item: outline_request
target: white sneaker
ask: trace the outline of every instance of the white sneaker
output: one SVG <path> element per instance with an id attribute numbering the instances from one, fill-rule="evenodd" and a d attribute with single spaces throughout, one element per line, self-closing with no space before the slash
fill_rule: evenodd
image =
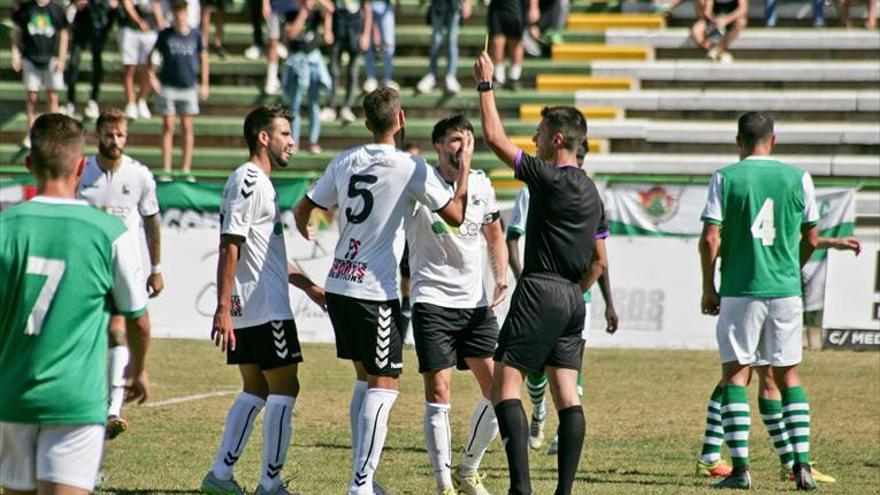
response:
<path id="1" fill-rule="evenodd" d="M 416 90 L 420 93 L 429 93 L 435 88 L 436 84 L 436 79 L 434 74 L 428 73 L 420 79 L 421 80 L 417 83 Z"/>
<path id="2" fill-rule="evenodd" d="M 340 112 L 340 118 L 343 123 L 349 124 L 355 121 L 356 117 L 351 108 L 347 107 L 343 107 Z"/>
<path id="3" fill-rule="evenodd" d="M 267 95 L 277 95 L 280 91 L 280 81 L 276 78 L 271 78 L 266 81 L 264 88 L 264 93 Z"/>
<path id="4" fill-rule="evenodd" d="M 455 94 L 459 93 L 461 90 L 461 86 L 457 78 L 453 75 L 447 75 L 445 79 L 446 90 L 448 93 Z"/>
<path id="5" fill-rule="evenodd" d="M 256 45 L 251 45 L 245 50 L 244 55 L 246 59 L 254 61 L 259 59 L 262 54 L 262 50 Z"/>
<path id="6" fill-rule="evenodd" d="M 29 150 L 32 146 L 30 136 L 29 134 L 24 137 L 24 138 L 21 143 L 22 147 Z"/>
<path id="7" fill-rule="evenodd" d="M 130 102 L 126 105 L 125 112 L 127 117 L 132 120 L 135 120 L 139 118 L 138 107 L 135 102 Z"/>
<path id="8" fill-rule="evenodd" d="M 213 473 L 213 471 L 209 471 L 203 479 L 200 489 L 201 492 L 210 495 L 244 495 L 244 492 L 238 483 L 234 479 L 226 480 L 219 480 Z"/>
<path id="9" fill-rule="evenodd" d="M 143 98 L 138 101 L 138 111 L 139 117 L 144 119 L 148 119 L 152 117 L 152 115 L 147 103 Z"/>
<path id="10" fill-rule="evenodd" d="M 332 107 L 328 107 L 321 110 L 320 116 L 320 121 L 324 123 L 332 122 L 337 119 L 337 112 Z"/>
<path id="11" fill-rule="evenodd" d="M 74 116 L 76 111 L 74 103 L 70 102 L 59 106 L 59 113 L 69 116 Z"/>
<path id="12" fill-rule="evenodd" d="M 477 472 L 467 474 L 463 474 L 458 471 L 458 469 L 453 469 L 453 480 L 457 487 L 460 494 L 465 495 L 490 495 L 490 494 L 483 484 L 483 479 L 485 479 L 485 475 Z"/>
<path id="13" fill-rule="evenodd" d="M 718 48 L 714 47 L 707 52 L 707 58 L 708 58 L 713 61 L 718 61 L 719 59 L 719 52 Z"/>
<path id="14" fill-rule="evenodd" d="M 84 110 L 84 114 L 87 118 L 95 120 L 100 116 L 100 108 L 95 100 L 89 100 Z"/>
<path id="15" fill-rule="evenodd" d="M 288 51 L 287 47 L 283 44 L 279 42 L 279 43 L 277 47 L 277 54 L 280 60 L 285 60 L 288 56 Z"/>
<path id="16" fill-rule="evenodd" d="M 369 76 L 363 84 L 363 89 L 365 93 L 370 93 L 378 88 L 378 83 L 376 79 Z"/>
<path id="17" fill-rule="evenodd" d="M 546 417 L 539 419 L 532 415 L 531 417 L 529 433 L 529 444 L 532 449 L 538 449 L 542 446 L 544 439 L 544 434 L 543 430 Z"/>
<path id="18" fill-rule="evenodd" d="M 383 86 L 393 89 L 399 92 L 400 88 L 399 84 L 392 80 L 387 80 L 383 82 Z"/>
<path id="19" fill-rule="evenodd" d="M 724 52 L 720 55 L 719 60 L 719 62 L 726 65 L 728 64 L 732 64 L 734 61 L 734 57 L 728 52 Z"/>

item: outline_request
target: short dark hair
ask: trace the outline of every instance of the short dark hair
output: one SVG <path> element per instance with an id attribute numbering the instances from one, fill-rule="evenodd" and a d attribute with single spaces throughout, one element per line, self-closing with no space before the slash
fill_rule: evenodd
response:
<path id="1" fill-rule="evenodd" d="M 774 130 L 773 120 L 767 115 L 761 112 L 749 112 L 742 115 L 738 121 L 738 125 L 737 140 L 741 142 L 746 148 L 751 149 L 757 144 L 768 138 L 773 134 Z"/>
<path id="2" fill-rule="evenodd" d="M 43 115 L 36 119 L 30 130 L 30 137 L 32 145 L 30 153 L 31 166 L 36 177 L 47 179 L 57 179 L 67 177 L 73 173 L 77 163 L 82 158 L 85 143 L 84 134 L 84 127 L 80 121 L 58 113 L 51 113 Z"/>
<path id="3" fill-rule="evenodd" d="M 474 132 L 474 127 L 464 115 L 460 114 L 456 114 L 444 118 L 437 122 L 434 127 L 432 133 L 432 143 L 436 144 L 437 143 L 444 139 L 448 132 L 453 130 Z"/>
<path id="4" fill-rule="evenodd" d="M 171 0 L 170 4 L 171 10 L 172 12 L 176 12 L 180 10 L 186 9 L 188 8 L 188 4 L 187 0 Z"/>
<path id="5" fill-rule="evenodd" d="M 116 124 L 122 122 L 128 123 L 129 119 L 125 113 L 120 108 L 110 107 L 104 109 L 100 114 L 95 125 L 95 131 L 100 133 L 104 126 L 110 124 Z"/>
<path id="6" fill-rule="evenodd" d="M 576 154 L 576 158 L 579 164 L 581 163 L 589 151 L 589 145 L 588 140 L 584 139 L 578 147 Z"/>
<path id="7" fill-rule="evenodd" d="M 287 108 L 279 105 L 271 105 L 273 106 L 262 105 L 252 110 L 246 117 L 244 123 L 244 137 L 251 155 L 256 152 L 258 141 L 258 136 L 260 132 L 271 132 L 275 119 L 282 118 L 288 120 L 292 120 L 292 114 Z"/>
<path id="8" fill-rule="evenodd" d="M 378 88 L 367 95 L 363 101 L 363 106 L 366 118 L 372 132 L 377 135 L 386 133 L 393 127 L 398 115 L 401 106 L 398 92 L 392 88 L 384 86 Z"/>
<path id="9" fill-rule="evenodd" d="M 566 149 L 575 152 L 579 144 L 585 141 L 587 133 L 587 123 L 585 118 L 581 112 L 574 107 L 568 106 L 556 106 L 552 107 L 543 107 L 541 114 L 542 118 L 548 131 L 552 133 L 561 133 L 564 139 L 563 144 Z"/>

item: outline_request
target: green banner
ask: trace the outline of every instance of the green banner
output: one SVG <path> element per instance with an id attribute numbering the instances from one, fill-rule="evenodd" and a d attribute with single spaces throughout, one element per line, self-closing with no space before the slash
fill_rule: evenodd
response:
<path id="1" fill-rule="evenodd" d="M 171 182 L 157 184 L 157 196 L 162 212 L 172 209 L 196 211 L 200 213 L 219 211 L 224 185 L 217 183 L 202 183 Z M 290 209 L 305 195 L 310 181 L 306 179 L 272 181 L 276 190 L 279 207 L 283 209 Z"/>

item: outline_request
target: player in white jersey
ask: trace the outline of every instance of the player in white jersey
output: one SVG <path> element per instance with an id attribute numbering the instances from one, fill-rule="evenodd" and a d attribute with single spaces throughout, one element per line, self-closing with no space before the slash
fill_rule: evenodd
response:
<path id="1" fill-rule="evenodd" d="M 151 263 L 150 274 L 146 283 L 146 292 L 151 298 L 158 296 L 164 287 L 160 263 L 160 221 L 155 180 L 147 167 L 123 153 L 126 145 L 128 118 L 120 109 L 108 108 L 102 112 L 96 122 L 96 135 L 98 142 L 98 153 L 88 158 L 77 194 L 79 198 L 104 211 L 120 218 L 129 230 L 139 235 L 142 219 Z M 125 392 L 124 370 L 129 361 L 129 350 L 125 342 L 126 329 L 124 316 L 113 313 L 109 323 L 109 352 L 108 373 L 109 403 L 106 433 L 108 439 L 112 439 L 128 429 L 128 423 L 120 416 Z M 149 314 L 145 312 L 139 319 L 139 324 L 146 329 L 150 328 Z M 135 259 L 142 260 L 139 252 Z"/>
<path id="2" fill-rule="evenodd" d="M 458 226 L 464 221 L 467 202 L 469 163 L 464 163 L 453 194 L 421 159 L 397 149 L 403 139 L 405 119 L 397 91 L 383 86 L 367 95 L 363 102 L 367 127 L 374 135 L 374 142 L 344 151 L 334 159 L 306 197 L 297 204 L 294 213 L 298 229 L 307 238 L 311 238 L 310 215 L 315 208 L 327 209 L 338 205 L 340 234 L 333 263 L 326 282 L 327 305 L 335 333 L 338 357 L 353 361 L 357 379 L 350 407 L 353 454 L 353 472 L 348 494 L 369 495 L 374 493 L 373 478 L 379 462 L 386 435 L 389 412 L 397 398 L 402 367 L 402 339 L 398 329 L 400 312 L 397 272 L 402 249 L 401 229 L 411 218 L 416 202 L 423 204 L 451 225 Z"/>
<path id="3" fill-rule="evenodd" d="M 217 277 L 217 305 L 211 335 L 227 356 L 227 364 L 237 364 L 243 381 L 243 389 L 229 410 L 221 442 L 213 466 L 203 479 L 200 491 L 214 495 L 242 494 L 242 490 L 233 477 L 233 467 L 245 448 L 256 417 L 264 405 L 266 410 L 263 423 L 263 454 L 261 479 L 255 495 L 290 495 L 281 482 L 281 472 L 291 440 L 291 419 L 299 389 L 297 370 L 302 354 L 288 294 L 288 283 L 300 288 L 319 306 L 324 306 L 323 290 L 288 264 L 281 215 L 274 187 L 269 177 L 272 169 L 286 167 L 294 144 L 290 126 L 291 114 L 283 108 L 261 106 L 249 113 L 244 122 L 244 136 L 250 150 L 250 160 L 236 169 L 226 182 L 221 207 L 221 232 Z"/>
<path id="4" fill-rule="evenodd" d="M 491 390 L 494 364 L 492 358 L 500 329 L 491 307 L 504 300 L 507 290 L 506 270 L 507 258 L 499 212 L 491 182 L 483 172 L 471 170 L 468 185 L 468 205 L 465 220 L 459 228 L 452 228 L 425 205 L 418 205 L 407 233 L 411 274 L 412 321 L 420 372 L 424 377 L 425 393 L 424 431 L 429 459 L 432 465 L 438 494 L 446 495 L 459 493 L 453 485 L 453 478 L 462 494 L 488 495 L 477 468 L 489 444 L 497 434 L 498 429 L 491 401 Z M 432 140 L 438 159 L 438 167 L 432 171 L 452 194 L 462 164 L 472 162 L 474 127 L 460 114 L 438 121 L 432 133 Z M 452 468 L 450 414 L 452 367 L 464 370 L 470 369 L 477 381 L 482 394 L 473 413 L 462 459 L 453 474 Z M 490 304 L 483 282 L 481 233 L 486 240 L 495 283 L 494 295 Z"/>

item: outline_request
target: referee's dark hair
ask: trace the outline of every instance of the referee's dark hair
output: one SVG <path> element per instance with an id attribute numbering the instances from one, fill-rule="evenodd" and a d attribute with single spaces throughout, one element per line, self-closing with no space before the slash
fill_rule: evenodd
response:
<path id="1" fill-rule="evenodd" d="M 85 138 L 84 127 L 80 121 L 58 113 L 51 113 L 43 115 L 36 119 L 30 130 L 30 137 L 32 145 L 28 160 L 28 166 L 36 177 L 40 179 L 57 179 L 68 177 L 75 172 L 78 163 L 83 157 Z"/>
<path id="2" fill-rule="evenodd" d="M 251 155 L 255 153 L 257 149 L 258 139 L 260 132 L 271 132 L 275 119 L 282 118 L 291 121 L 293 117 L 289 109 L 285 107 L 277 105 L 268 106 L 264 105 L 252 110 L 246 117 L 244 123 L 244 137 Z"/>
<path id="3" fill-rule="evenodd" d="M 375 135 L 383 135 L 392 129 L 398 117 L 401 106 L 398 92 L 392 88 L 383 85 L 365 96 L 363 102 L 363 106 L 366 118 L 370 131 Z"/>
<path id="4" fill-rule="evenodd" d="M 737 141 L 745 148 L 749 150 L 753 149 L 758 144 L 770 138 L 774 132 L 773 120 L 767 115 L 761 112 L 749 112 L 744 114 L 739 118 L 738 123 Z"/>
<path id="5" fill-rule="evenodd" d="M 576 152 L 578 146 L 586 139 L 587 131 L 587 123 L 582 113 L 574 107 L 568 106 L 557 106 L 553 107 L 543 107 L 541 115 L 547 129 L 552 134 L 559 133 L 564 137 L 563 146 L 572 152 Z"/>
<path id="6" fill-rule="evenodd" d="M 456 114 L 444 118 L 437 122 L 434 127 L 432 133 L 432 143 L 435 144 L 443 140 L 448 132 L 452 130 L 464 131 L 468 131 L 474 134 L 474 128 L 468 119 L 461 114 Z"/>

